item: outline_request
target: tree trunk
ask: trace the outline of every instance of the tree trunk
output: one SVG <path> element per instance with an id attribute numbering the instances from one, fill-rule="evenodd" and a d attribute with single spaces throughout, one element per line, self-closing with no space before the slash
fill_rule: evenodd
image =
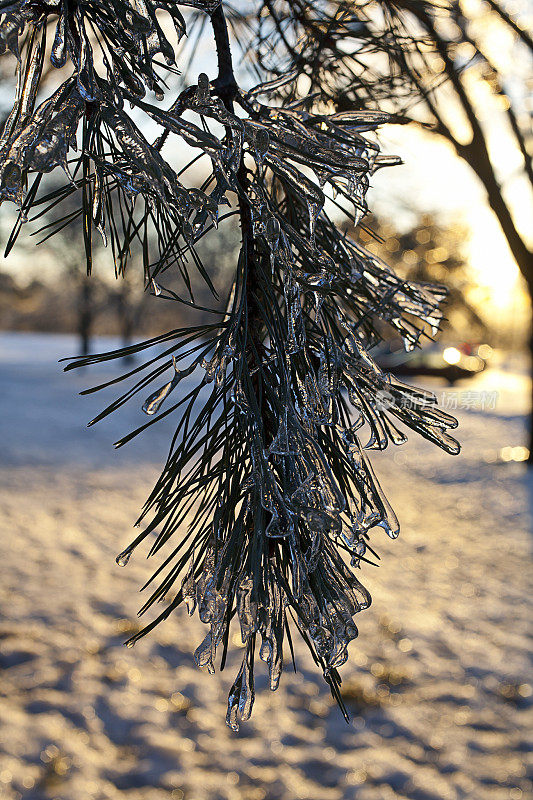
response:
<path id="1" fill-rule="evenodd" d="M 93 296 L 93 287 L 91 281 L 86 276 L 82 276 L 78 299 L 78 330 L 80 345 L 80 355 L 85 356 L 89 354 L 94 319 Z"/>
<path id="2" fill-rule="evenodd" d="M 526 282 L 530 296 L 533 297 L 533 254 L 529 249 L 517 229 L 508 206 L 503 198 L 501 188 L 497 180 L 484 141 L 483 143 L 473 140 L 472 144 L 455 147 L 458 155 L 467 162 L 479 178 L 485 188 L 490 206 L 498 220 L 503 233 L 507 241 L 512 254 Z"/>
<path id="3" fill-rule="evenodd" d="M 528 437 L 528 446 L 529 452 L 527 460 L 528 467 L 533 467 L 533 378 L 531 381 L 531 404 L 528 421 L 529 426 Z M 533 324 L 532 326 L 529 342 L 530 367 L 529 371 L 530 377 L 533 370 Z"/>
<path id="4" fill-rule="evenodd" d="M 527 444 L 529 451 L 527 461 L 528 465 L 533 466 L 533 255 L 520 235 L 516 227 L 510 211 L 502 195 L 501 190 L 495 176 L 486 149 L 467 146 L 464 154 L 459 151 L 459 155 L 469 163 L 483 183 L 487 192 L 489 204 L 497 218 L 515 261 L 522 275 L 528 292 L 531 312 L 529 342 L 530 364 L 529 372 L 531 383 L 531 404 L 527 420 L 528 432 Z"/>
<path id="5" fill-rule="evenodd" d="M 533 255 L 517 230 L 510 211 L 504 199 L 485 150 L 470 147 L 466 149 L 470 152 L 462 157 L 470 164 L 486 188 L 489 204 L 496 216 L 517 265 L 524 279 L 528 292 L 531 312 L 530 323 L 529 351 L 530 355 L 531 404 L 528 416 L 528 445 L 529 452 L 527 464 L 533 466 L 533 304 Z"/>
<path id="6" fill-rule="evenodd" d="M 130 289 L 125 280 L 118 294 L 117 301 L 117 314 L 119 323 L 119 327 L 123 348 L 129 347 L 132 341 L 134 325 L 133 318 L 133 312 L 130 295 Z M 126 354 L 123 359 L 125 363 L 131 363 L 135 360 L 132 354 Z"/>

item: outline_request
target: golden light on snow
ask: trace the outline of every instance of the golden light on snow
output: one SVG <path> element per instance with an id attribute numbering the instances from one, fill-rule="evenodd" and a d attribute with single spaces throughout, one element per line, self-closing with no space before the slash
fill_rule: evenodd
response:
<path id="1" fill-rule="evenodd" d="M 522 462 L 527 460 L 529 456 L 529 451 L 527 447 L 523 446 L 506 446 L 501 449 L 500 454 L 501 460 L 505 462 Z"/>
<path id="2" fill-rule="evenodd" d="M 478 349 L 478 354 L 481 358 L 486 360 L 490 359 L 493 354 L 493 349 L 490 345 L 486 344 L 481 344 Z"/>

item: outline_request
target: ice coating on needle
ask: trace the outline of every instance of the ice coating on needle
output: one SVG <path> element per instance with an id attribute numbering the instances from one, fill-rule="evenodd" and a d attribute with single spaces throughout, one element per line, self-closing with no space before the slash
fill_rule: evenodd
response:
<path id="1" fill-rule="evenodd" d="M 0 6 L 0 51 L 18 63 L 18 81 L 13 108 L 0 135 L 0 199 L 16 203 L 21 213 L 9 249 L 37 199 L 40 177 L 58 167 L 65 173 L 65 186 L 51 199 L 60 201 L 79 191 L 87 264 L 90 270 L 93 228 L 109 243 L 118 276 L 125 272 L 133 245 L 140 240 L 146 289 L 161 300 L 180 302 L 210 317 L 126 349 L 78 360 L 74 367 L 148 351 L 146 362 L 126 374 L 133 384 L 93 421 L 97 421 L 135 396 L 149 420 L 116 446 L 171 412 L 177 424 L 166 465 L 137 522 L 145 524 L 131 544 L 116 557 L 125 567 L 136 547 L 149 542 L 152 557 L 171 541 L 170 551 L 147 584 L 152 588 L 142 613 L 166 598 L 163 612 L 130 640 L 132 644 L 184 603 L 208 628 L 194 655 L 197 665 L 213 673 L 220 658 L 225 663 L 232 624 L 241 637 L 243 659 L 229 694 L 227 721 L 233 730 L 253 712 L 255 658 L 265 663 L 272 691 L 280 684 L 288 631 L 301 631 L 335 697 L 339 700 L 339 672 L 358 631 L 353 617 L 372 602 L 358 572 L 375 555 L 370 540 L 378 532 L 396 538 L 400 526 L 371 466 L 369 453 L 405 443 L 409 428 L 453 455 L 460 448 L 448 431 L 456 421 L 437 407 L 434 395 L 403 383 L 379 367 L 371 352 L 392 331 L 409 351 L 440 329 L 444 289 L 403 280 L 337 226 L 328 213 L 328 200 L 342 200 L 355 224 L 366 214 L 366 195 L 372 173 L 399 160 L 380 151 L 371 133 L 390 118 L 384 112 L 364 109 L 327 114 L 309 98 L 285 104 L 283 92 L 299 75 L 294 69 L 243 92 L 236 84 L 202 72 L 165 107 L 167 83 L 161 60 L 175 73 L 177 44 L 186 31 L 181 4 L 213 17 L 221 10 L 219 1 L 117 0 L 48 6 L 17 0 Z M 210 270 L 199 258 L 194 245 L 223 219 L 228 208 L 239 216 L 242 239 L 229 294 L 221 304 Z M 167 156 L 167 142 L 194 149 L 209 175 L 201 188 L 188 185 Z M 46 98 L 41 79 L 48 52 L 52 67 L 70 67 L 67 79 Z M 192 263 L 218 304 L 214 309 L 198 304 L 187 271 Z M 164 280 L 170 269 L 184 281 L 181 295 Z M 169 13 L 175 36 L 162 29 L 157 11 Z M 139 118 L 158 126 L 159 136 L 150 141 Z M 46 48 L 47 13 L 53 14 L 53 42 Z"/>

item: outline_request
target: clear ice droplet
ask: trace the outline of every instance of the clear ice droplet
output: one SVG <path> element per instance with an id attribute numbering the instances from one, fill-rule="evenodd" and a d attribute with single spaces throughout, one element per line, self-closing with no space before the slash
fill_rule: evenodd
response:
<path id="1" fill-rule="evenodd" d="M 131 557 L 133 550 L 130 546 L 123 551 L 117 555 L 116 560 L 117 565 L 121 567 L 127 566 Z"/>
<path id="2" fill-rule="evenodd" d="M 152 394 L 147 398 L 142 407 L 143 412 L 150 416 L 156 414 L 161 405 L 172 389 L 174 385 L 174 382 L 170 381 Z"/>

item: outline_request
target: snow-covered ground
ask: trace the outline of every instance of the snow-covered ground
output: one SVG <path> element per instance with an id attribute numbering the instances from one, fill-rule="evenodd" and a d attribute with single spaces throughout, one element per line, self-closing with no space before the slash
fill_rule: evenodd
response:
<path id="1" fill-rule="evenodd" d="M 139 553 L 124 570 L 116 566 L 114 556 L 130 541 L 132 524 L 165 456 L 172 422 L 167 420 L 118 452 L 110 444 L 144 419 L 137 402 L 90 430 L 84 426 L 104 405 L 104 395 L 77 396 L 78 391 L 112 375 L 114 367 L 99 367 L 63 374 L 55 361 L 75 351 L 72 337 L 0 334 L 0 517 L 2 526 L 0 580 L 0 797 L 4 800 L 102 800 L 107 797 L 128 800 L 386 800 L 397 798 L 416 800 L 526 800 L 533 792 L 525 760 L 531 745 L 531 676 L 528 653 L 531 482 L 522 465 L 495 462 L 499 448 L 522 443 L 529 384 L 519 365 L 503 364 L 445 396 L 449 408 L 457 403 L 463 454 L 453 459 L 412 436 L 409 444 L 374 458 L 375 466 L 403 524 L 401 538 L 391 543 L 379 529 L 374 536 L 383 566 L 363 569 L 363 578 L 375 598 L 371 609 L 358 616 L 360 635 L 343 670 L 343 691 L 353 719 L 346 725 L 302 646 L 297 646 L 299 674 L 285 672 L 279 692 L 270 694 L 261 675 L 254 714 L 236 736 L 224 724 L 226 697 L 238 658 L 231 657 L 228 670 L 213 677 L 195 668 L 191 654 L 202 636 L 202 625 L 181 611 L 130 651 L 120 645 L 137 626 L 138 588 L 154 568 Z"/>

